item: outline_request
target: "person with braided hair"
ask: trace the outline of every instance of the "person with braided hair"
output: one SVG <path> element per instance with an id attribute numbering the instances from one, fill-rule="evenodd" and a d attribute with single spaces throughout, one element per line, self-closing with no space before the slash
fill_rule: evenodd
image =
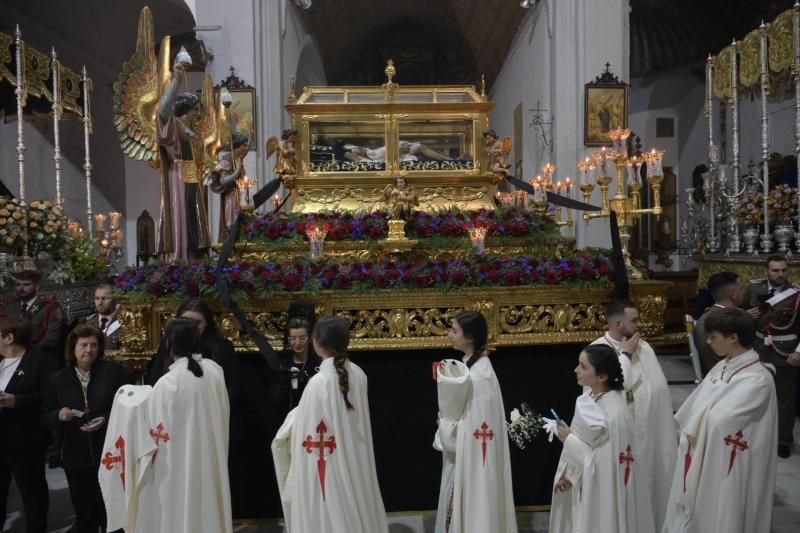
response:
<path id="1" fill-rule="evenodd" d="M 564 533 L 596 531 L 622 533 L 654 533 L 656 530 L 646 472 L 640 465 L 639 450 L 633 419 L 625 398 L 622 366 L 615 350 L 605 344 L 593 344 L 584 348 L 574 371 L 579 385 L 587 389 L 576 401 L 574 415 L 570 427 L 563 423 L 557 426 L 556 433 L 563 447 L 554 481 L 554 493 L 551 506 L 549 532 Z"/>
<path id="2" fill-rule="evenodd" d="M 367 379 L 363 371 L 349 360 L 347 353 L 350 338 L 349 323 L 341 317 L 326 317 L 319 320 L 313 328 L 312 339 L 315 351 L 323 359 L 318 372 L 310 379 L 297 407 L 290 412 L 272 443 L 272 451 L 287 529 L 288 533 L 388 533 L 388 524 L 376 472 L 367 391 Z"/>
<path id="3" fill-rule="evenodd" d="M 439 533 L 517 533 L 517 527 L 513 496 L 509 449 L 502 393 L 487 352 L 488 328 L 485 318 L 478 311 L 464 311 L 453 319 L 449 335 L 453 348 L 465 354 L 462 361 L 447 359 L 435 364 L 439 410 L 438 427 L 433 444 L 434 448 L 442 453 L 442 471 L 435 531 Z"/>

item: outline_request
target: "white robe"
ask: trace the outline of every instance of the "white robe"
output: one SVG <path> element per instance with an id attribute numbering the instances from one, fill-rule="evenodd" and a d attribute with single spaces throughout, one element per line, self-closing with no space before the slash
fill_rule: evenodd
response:
<path id="1" fill-rule="evenodd" d="M 765 533 L 770 532 L 776 475 L 777 421 L 777 402 L 773 376 L 759 361 L 758 353 L 751 350 L 729 361 L 724 360 L 715 365 L 700 385 L 688 398 L 675 416 L 681 432 L 679 456 L 676 462 L 664 533 L 705 533 L 715 531 L 730 533 Z"/>
<path id="2" fill-rule="evenodd" d="M 169 372 L 159 379 L 148 402 L 149 435 L 157 446 L 141 483 L 136 533 L 168 532 L 173 533 L 232 533 L 232 521 L 228 469 L 229 401 L 222 368 L 215 362 L 195 355 L 203 371 L 203 377 L 196 377 L 188 368 L 188 359 L 180 358 L 169 367 Z"/>
<path id="3" fill-rule="evenodd" d="M 554 485 L 564 476 L 573 484 L 569 490 L 553 494 L 550 516 L 549 533 L 655 533 L 655 527 L 647 481 L 643 473 L 632 417 L 626 405 L 624 394 L 619 391 L 609 391 L 596 403 L 587 392 L 577 399 L 570 433 L 565 442 L 554 481 Z"/>
<path id="4" fill-rule="evenodd" d="M 152 392 L 152 387 L 143 385 L 139 386 L 126 385 L 117 390 L 111 410 L 98 475 L 99 483 L 106 507 L 108 532 L 122 529 L 135 532 L 137 515 L 139 507 L 139 491 L 143 473 L 149 464 L 151 455 L 157 450 L 155 443 L 148 433 L 150 426 L 147 411 L 148 400 Z"/>
<path id="5" fill-rule="evenodd" d="M 631 358 L 621 354 L 622 344 L 606 334 L 591 344 L 608 344 L 618 353 L 624 376 L 624 388 L 629 397 L 632 393 L 633 400 L 628 406 L 633 416 L 636 435 L 639 441 L 639 454 L 652 499 L 652 506 L 656 528 L 660 529 L 664 523 L 673 470 L 677 455 L 678 434 L 673 415 L 672 401 L 667 382 L 662 369 L 652 348 L 646 341 L 640 340 L 638 348 Z"/>
<path id="6" fill-rule="evenodd" d="M 452 360 L 443 361 L 438 373 L 437 383 L 440 414 L 434 447 L 442 452 L 443 466 L 435 533 L 517 533 L 517 528 L 512 486 L 509 450 L 504 407 L 500 387 L 488 357 L 481 357 L 469 370 L 464 363 Z"/>
<path id="7" fill-rule="evenodd" d="M 272 443 L 272 451 L 288 533 L 388 533 L 388 524 L 376 473 L 367 391 L 367 377 L 359 367 L 351 362 L 346 362 L 350 388 L 348 397 L 354 408 L 350 411 L 345 406 L 333 358 L 323 360 L 318 373 L 311 378 L 297 407 L 290 412 Z"/>

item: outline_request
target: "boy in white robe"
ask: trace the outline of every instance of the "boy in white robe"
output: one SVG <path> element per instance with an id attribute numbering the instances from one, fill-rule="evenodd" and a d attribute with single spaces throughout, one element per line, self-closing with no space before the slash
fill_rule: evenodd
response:
<path id="1" fill-rule="evenodd" d="M 550 533 L 655 533 L 655 527 L 647 481 L 643 475 L 632 418 L 624 399 L 622 370 L 615 352 L 608 346 L 590 345 L 581 353 L 575 370 L 579 384 L 590 389 L 577 399 L 574 416 L 569 427 L 564 425 L 557 427 L 558 435 L 564 446 L 555 477 L 550 517 Z"/>
<path id="2" fill-rule="evenodd" d="M 608 302 L 606 310 L 609 331 L 591 344 L 606 344 L 617 352 L 623 372 L 626 400 L 633 417 L 635 431 L 639 444 L 639 457 L 652 499 L 652 506 L 656 526 L 659 530 L 664 522 L 671 483 L 671 477 L 677 454 L 677 430 L 673 416 L 672 401 L 667 382 L 653 349 L 646 341 L 640 339 L 639 331 L 640 319 L 638 311 L 634 303 L 628 300 L 614 300 Z"/>
<path id="3" fill-rule="evenodd" d="M 675 416 L 680 429 L 680 445 L 663 533 L 705 533 L 715 531 L 730 533 L 770 532 L 776 475 L 777 417 L 777 401 L 773 376 L 752 348 L 755 336 L 755 319 L 739 309 L 722 309 L 706 319 L 707 341 L 716 354 L 726 358 L 715 365 L 700 385 L 683 404 Z"/>
<path id="4" fill-rule="evenodd" d="M 504 407 L 499 384 L 486 351 L 487 328 L 485 319 L 477 311 L 465 311 L 453 320 L 450 338 L 454 348 L 465 353 L 465 363 L 449 360 L 440 363 L 437 380 L 439 397 L 440 416 L 433 447 L 443 452 L 443 467 L 435 533 L 517 533 L 517 527 L 513 497 L 509 450 Z"/>
<path id="5" fill-rule="evenodd" d="M 323 359 L 318 372 L 309 381 L 297 407 L 290 412 L 271 445 L 288 533 L 388 533 L 388 524 L 376 474 L 367 391 L 367 378 L 361 369 L 346 358 L 349 339 L 349 324 L 341 317 L 326 317 L 316 323 L 312 335 L 315 351 Z"/>

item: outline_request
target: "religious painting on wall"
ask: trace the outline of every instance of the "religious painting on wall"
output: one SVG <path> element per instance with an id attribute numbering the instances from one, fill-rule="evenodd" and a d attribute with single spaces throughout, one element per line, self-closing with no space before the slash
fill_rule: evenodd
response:
<path id="1" fill-rule="evenodd" d="M 609 70 L 610 64 L 606 63 L 606 70 L 592 82 L 585 84 L 584 137 L 584 146 L 611 146 L 612 142 L 608 135 L 609 131 L 618 128 L 626 128 L 628 123 L 628 85 L 618 80 Z"/>

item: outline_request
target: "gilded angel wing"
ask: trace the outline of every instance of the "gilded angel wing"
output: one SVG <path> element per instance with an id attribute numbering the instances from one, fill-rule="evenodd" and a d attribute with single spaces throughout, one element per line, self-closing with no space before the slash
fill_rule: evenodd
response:
<path id="1" fill-rule="evenodd" d="M 203 164 L 209 169 L 216 167 L 218 153 L 230 145 L 231 130 L 224 107 L 215 94 L 211 75 L 207 74 L 203 82 L 201 96 L 202 112 L 196 126 L 197 132 L 202 140 L 203 148 Z"/>
<path id="2" fill-rule="evenodd" d="M 504 153 L 508 154 L 511 152 L 512 146 L 512 139 L 510 136 L 506 136 L 503 138 L 502 147 Z"/>
<path id="3" fill-rule="evenodd" d="M 114 97 L 114 122 L 120 141 L 123 152 L 133 159 L 147 161 L 157 160 L 158 148 L 156 138 L 156 118 L 160 93 L 159 74 L 155 51 L 155 36 L 151 10 L 145 6 L 140 14 L 137 36 L 136 50 L 130 60 L 123 64 L 122 70 L 113 87 Z"/>
<path id="4" fill-rule="evenodd" d="M 272 136 L 267 140 L 266 145 L 267 159 L 269 159 L 275 152 L 277 148 L 279 141 L 276 136 Z"/>

